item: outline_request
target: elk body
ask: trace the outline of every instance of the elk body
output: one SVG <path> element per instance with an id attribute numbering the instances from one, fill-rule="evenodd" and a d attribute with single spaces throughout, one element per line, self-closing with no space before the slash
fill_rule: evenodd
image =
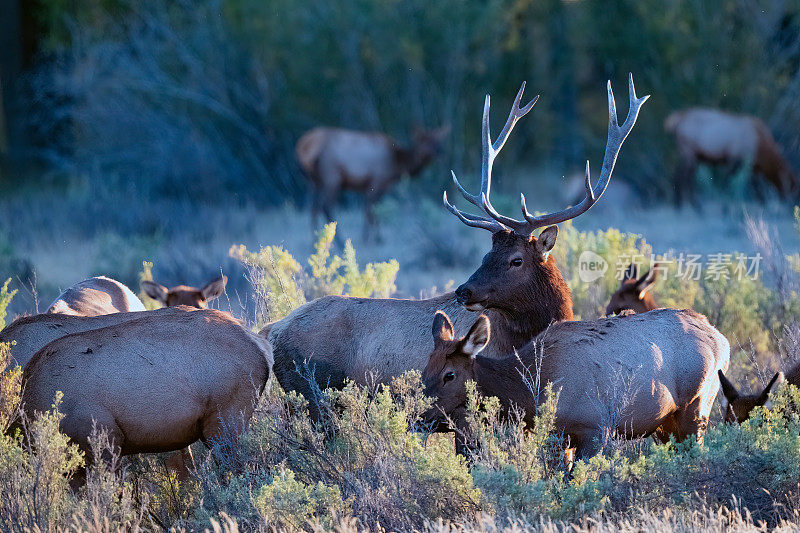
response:
<path id="1" fill-rule="evenodd" d="M 201 288 L 183 285 L 179 285 L 168 289 L 164 286 L 149 280 L 142 281 L 141 286 L 144 292 L 151 298 L 159 302 L 165 307 L 169 307 L 183 305 L 200 309 L 204 309 L 208 307 L 208 302 L 219 297 L 224 293 L 227 282 L 227 277 L 222 275 L 211 281 Z"/>
<path id="2" fill-rule="evenodd" d="M 695 174 L 698 163 L 733 166 L 745 164 L 751 165 L 752 172 L 759 174 L 784 198 L 789 198 L 796 194 L 800 185 L 796 173 L 782 154 L 769 129 L 762 120 L 752 116 L 731 114 L 716 109 L 693 108 L 671 113 L 665 121 L 665 130 L 676 137 L 679 153 L 680 163 L 675 175 L 676 201 L 694 201 Z"/>
<path id="3" fill-rule="evenodd" d="M 164 309 L 152 311 L 118 313 L 89 317 L 58 314 L 42 314 L 20 317 L 15 320 L 0 332 L 0 343 L 8 343 L 11 356 L 19 366 L 24 368 L 28 361 L 47 344 L 63 336 L 117 325 L 147 316 L 155 320 L 170 313 Z"/>
<path id="4" fill-rule="evenodd" d="M 457 337 L 446 314 L 438 312 L 433 325 L 434 347 L 423 374 L 427 394 L 438 399 L 428 415 L 435 419 L 449 414 L 457 424 L 466 406 L 466 381 L 474 380 L 482 395 L 498 397 L 505 410 L 515 405 L 524 409 L 526 423 L 533 423 L 537 400 L 525 380 L 538 375 L 542 386 L 550 382 L 559 393 L 556 411 L 556 429 L 563 433 L 580 458 L 593 455 L 609 431 L 627 437 L 645 436 L 654 433 L 663 440 L 673 434 L 678 441 L 695 434 L 701 439 L 719 387 L 716 372 L 728 369 L 730 348 L 728 342 L 704 317 L 690 310 L 661 309 L 638 315 L 554 324 L 530 343 L 503 359 L 479 355 L 489 338 L 489 320 L 481 316 L 464 338 Z"/>
<path id="5" fill-rule="evenodd" d="M 441 150 L 441 143 L 449 131 L 447 127 L 416 133 L 413 145 L 403 148 L 391 137 L 375 132 L 363 132 L 327 127 L 317 127 L 305 133 L 298 141 L 296 147 L 296 157 L 312 188 L 312 225 L 316 226 L 318 215 L 321 210 L 329 221 L 333 221 L 331 207 L 336 203 L 341 192 L 349 189 L 364 194 L 365 224 L 365 237 L 375 227 L 375 219 L 372 209 L 374 204 L 405 175 L 416 176 L 428 165 Z"/>
<path id="6" fill-rule="evenodd" d="M 638 274 L 638 266 L 631 262 L 625 272 L 620 287 L 611 297 L 606 309 L 606 315 L 619 314 L 627 310 L 636 313 L 644 313 L 658 308 L 656 301 L 649 291 L 657 280 L 657 263 L 640 278 Z"/>
<path id="7" fill-rule="evenodd" d="M 250 332 L 228 314 L 213 310 L 189 310 L 178 308 L 145 313 L 143 317 L 115 325 L 60 337 L 38 352 L 24 368 L 22 406 L 28 416 L 50 409 L 57 391 L 63 391 L 61 410 L 64 416 L 60 429 L 87 452 L 94 422 L 107 431 L 122 455 L 179 450 L 200 439 L 207 444 L 221 434 L 224 425 L 240 427 L 247 422 L 254 409 L 254 401 L 269 382 L 272 363 L 271 350 L 265 340 Z"/>
<path id="8" fill-rule="evenodd" d="M 283 389 L 301 392 L 309 401 L 312 418 L 317 415 L 311 381 L 297 371 L 306 365 L 320 387 L 339 387 L 348 378 L 358 383 L 366 383 L 366 373 L 375 373 L 382 381 L 413 369 L 422 370 L 433 347 L 429 322 L 438 309 L 450 314 L 457 335 L 464 335 L 482 311 L 493 321 L 494 333 L 484 352 L 487 357 L 501 357 L 524 345 L 553 322 L 573 319 L 572 304 L 569 290 L 550 252 L 555 244 L 558 231 L 555 224 L 577 217 L 591 207 L 606 189 L 621 145 L 633 126 L 641 106 L 647 97 L 636 98 L 632 77 L 629 82 L 630 108 L 624 124 L 618 127 L 613 94 L 608 86 L 609 116 L 609 135 L 601 175 L 597 185 L 592 187 L 587 165 L 584 200 L 567 210 L 537 217 L 528 213 L 522 196 L 523 222 L 498 214 L 489 201 L 492 165 L 517 120 L 531 110 L 535 100 L 519 108 L 525 84 L 518 93 L 504 127 L 494 143 L 490 140 L 489 125 L 490 100 L 487 94 L 483 116 L 483 147 L 481 191 L 478 197 L 467 193 L 453 176 L 464 197 L 486 213 L 480 216 L 461 212 L 444 199 L 446 208 L 469 226 L 492 231 L 492 248 L 477 271 L 454 292 L 427 300 L 373 299 L 334 296 L 324 297 L 301 306 L 285 318 L 264 328 L 260 334 L 268 337 L 275 354 L 275 374 Z M 543 227 L 537 238 L 533 232 Z"/>
<path id="9" fill-rule="evenodd" d="M 47 312 L 69 315 L 84 316 L 95 316 L 121 312 L 144 311 L 145 307 L 138 297 L 126 286 L 120 282 L 104 276 L 99 276 L 84 280 L 67 289 L 52 303 Z"/>
<path id="10" fill-rule="evenodd" d="M 756 394 L 741 394 L 736 388 L 726 377 L 722 371 L 719 372 L 719 376 L 725 401 L 723 407 L 725 415 L 725 421 L 729 423 L 738 422 L 742 422 L 748 419 L 752 411 L 755 407 L 768 405 L 769 395 L 774 385 L 785 381 L 790 384 L 800 387 L 800 363 L 783 375 L 783 372 L 778 372 L 761 392 Z"/>

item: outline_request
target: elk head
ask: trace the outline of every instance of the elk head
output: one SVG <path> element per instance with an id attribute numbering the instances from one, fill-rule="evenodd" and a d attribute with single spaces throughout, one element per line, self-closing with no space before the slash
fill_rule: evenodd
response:
<path id="1" fill-rule="evenodd" d="M 144 292 L 151 298 L 159 302 L 166 307 L 171 307 L 182 305 L 203 309 L 208 308 L 208 302 L 219 297 L 224 293 L 227 282 L 227 277 L 223 275 L 218 278 L 210 282 L 201 288 L 182 285 L 176 286 L 168 289 L 161 285 L 151 281 L 142 281 L 141 286 Z"/>
<path id="2" fill-rule="evenodd" d="M 489 319 L 483 315 L 479 316 L 465 337 L 456 339 L 453 326 L 447 314 L 442 311 L 436 311 L 432 331 L 434 339 L 434 347 L 423 373 L 423 382 L 425 386 L 425 394 L 436 399 L 436 403 L 428 412 L 426 416 L 429 420 L 439 420 L 459 409 L 465 407 L 467 401 L 465 384 L 474 378 L 474 358 L 488 344 L 490 333 Z"/>
<path id="3" fill-rule="evenodd" d="M 648 291 L 654 285 L 657 280 L 657 274 L 658 264 L 656 264 L 640 278 L 638 278 L 638 266 L 631 262 L 625 273 L 619 289 L 612 295 L 609 303 L 606 309 L 606 315 L 619 314 L 624 310 L 631 310 L 636 313 L 642 313 L 658 308 L 653 296 Z"/>
<path id="4" fill-rule="evenodd" d="M 458 301 L 470 310 L 494 309 L 500 311 L 524 312 L 531 315 L 541 330 L 553 319 L 572 319 L 572 312 L 569 291 L 550 254 L 558 234 L 557 224 L 577 217 L 591 208 L 604 192 L 609 183 L 620 148 L 634 125 L 640 109 L 649 96 L 636 97 L 632 76 L 629 76 L 629 114 L 622 126 L 618 126 L 615 102 L 610 82 L 607 87 L 609 112 L 608 138 L 600 176 L 596 186 L 592 186 L 588 160 L 585 172 L 585 197 L 576 205 L 558 212 L 536 216 L 527 211 L 525 196 L 521 194 L 522 221 L 499 214 L 490 202 L 492 168 L 496 155 L 500 152 L 516 122 L 531 110 L 539 96 L 520 109 L 525 83 L 520 88 L 505 124 L 497 139 L 492 144 L 489 123 L 490 97 L 486 95 L 482 123 L 482 158 L 481 187 L 478 195 L 470 194 L 462 187 L 453 172 L 454 183 L 466 200 L 481 210 L 484 214 L 476 215 L 463 212 L 449 203 L 445 192 L 443 198 L 445 207 L 467 225 L 488 230 L 493 234 L 491 251 L 485 256 L 479 269 L 455 291 Z M 537 237 L 533 233 L 545 227 Z"/>
<path id="5" fill-rule="evenodd" d="M 769 394 L 773 386 L 784 381 L 784 373 L 778 372 L 767 385 L 760 394 L 741 395 L 735 387 L 725 376 L 721 369 L 718 373 L 721 384 L 722 391 L 726 401 L 724 402 L 725 418 L 726 423 L 742 422 L 748 419 L 751 412 L 755 407 L 766 405 L 769 398 Z"/>

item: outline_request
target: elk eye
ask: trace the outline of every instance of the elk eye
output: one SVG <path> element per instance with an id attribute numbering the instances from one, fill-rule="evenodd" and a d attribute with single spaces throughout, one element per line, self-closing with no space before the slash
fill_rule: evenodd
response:
<path id="1" fill-rule="evenodd" d="M 443 383 L 447 383 L 455 378 L 455 372 L 453 371 L 449 371 L 444 375 L 443 379 Z"/>
<path id="2" fill-rule="evenodd" d="M 514 267 L 518 267 L 522 265 L 523 261 L 521 258 L 515 258 L 511 260 L 510 265 Z"/>

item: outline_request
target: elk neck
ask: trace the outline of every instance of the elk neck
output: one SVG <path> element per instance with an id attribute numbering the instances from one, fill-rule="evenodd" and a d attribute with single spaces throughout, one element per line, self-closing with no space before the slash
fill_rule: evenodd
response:
<path id="1" fill-rule="evenodd" d="M 415 144 L 410 147 L 397 147 L 395 151 L 395 159 L 402 170 L 401 174 L 407 173 L 411 176 L 416 176 L 429 164 L 433 156 L 429 153 L 426 154 L 421 144 Z"/>
<path id="2" fill-rule="evenodd" d="M 527 363 L 523 366 L 514 354 L 499 360 L 479 355 L 475 357 L 474 368 L 474 379 L 481 394 L 485 396 L 494 396 L 500 398 L 504 408 L 507 409 L 512 403 L 522 407 L 527 407 L 533 404 L 532 395 L 522 376 L 524 375 L 532 380 L 537 371 L 535 365 Z M 528 367 L 527 371 L 524 366 Z"/>
<path id="3" fill-rule="evenodd" d="M 489 309 L 486 313 L 492 325 L 490 346 L 495 354 L 512 354 L 515 349 L 519 349 L 538 335 L 554 322 L 573 320 L 571 293 L 551 255 L 543 264 L 541 269 L 532 274 L 524 292 L 520 291 L 507 307 Z"/>

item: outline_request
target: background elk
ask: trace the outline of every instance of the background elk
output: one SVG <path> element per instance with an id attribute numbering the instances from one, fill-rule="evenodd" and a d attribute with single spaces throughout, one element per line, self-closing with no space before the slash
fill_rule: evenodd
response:
<path id="1" fill-rule="evenodd" d="M 241 429 L 253 413 L 254 401 L 268 385 L 272 363 L 271 350 L 265 340 L 250 332 L 228 314 L 214 310 L 195 310 L 168 308 L 121 324 L 61 337 L 38 352 L 24 369 L 22 404 L 25 413 L 31 417 L 37 412 L 49 410 L 57 391 L 63 391 L 61 430 L 79 445 L 88 461 L 92 456 L 88 440 L 94 424 L 105 430 L 123 455 L 179 450 L 201 439 L 207 446 L 222 433 L 224 427 Z"/>
<path id="2" fill-rule="evenodd" d="M 742 395 L 736 388 L 726 377 L 722 371 L 719 372 L 719 379 L 721 383 L 723 394 L 726 400 L 723 406 L 725 417 L 725 421 L 729 423 L 737 422 L 742 422 L 748 419 L 753 409 L 758 406 L 763 406 L 767 404 L 771 390 L 776 383 L 781 383 L 785 381 L 791 385 L 800 386 L 800 364 L 798 364 L 784 375 L 783 372 L 777 372 L 764 389 L 759 394 Z"/>
<path id="3" fill-rule="evenodd" d="M 656 282 L 658 265 L 657 263 L 640 278 L 638 276 L 638 266 L 632 262 L 625 272 L 620 287 L 612 296 L 606 310 L 606 315 L 620 314 L 623 310 L 629 310 L 635 313 L 643 313 L 658 308 L 656 301 L 649 291 Z"/>
<path id="4" fill-rule="evenodd" d="M 445 126 L 438 129 L 418 131 L 415 135 L 414 143 L 408 147 L 401 147 L 393 138 L 377 132 L 362 132 L 326 127 L 317 127 L 305 133 L 298 141 L 296 147 L 297 159 L 312 188 L 312 226 L 316 228 L 319 211 L 323 212 L 328 221 L 333 221 L 331 208 L 337 201 L 342 190 L 353 190 L 364 194 L 365 238 L 374 230 L 375 220 L 372 209 L 375 203 L 404 175 L 416 176 L 429 164 L 440 151 L 442 142 L 449 132 L 449 127 Z"/>
<path id="5" fill-rule="evenodd" d="M 147 280 L 141 282 L 141 288 L 149 297 L 159 302 L 165 307 L 169 307 L 183 305 L 201 309 L 207 308 L 208 302 L 219 297 L 224 293 L 228 278 L 224 275 L 221 276 L 211 281 L 201 288 L 183 285 L 179 285 L 168 289 L 160 284 Z"/>
<path id="6" fill-rule="evenodd" d="M 423 374 L 426 394 L 437 399 L 427 416 L 436 419 L 449 414 L 458 425 L 466 405 L 466 382 L 473 379 L 483 395 L 498 397 L 506 410 L 514 404 L 525 409 L 525 421 L 531 425 L 536 411 L 537 391 L 531 391 L 524 379 L 538 376 L 542 385 L 552 382 L 559 393 L 556 414 L 556 428 L 569 438 L 569 446 L 576 448 L 576 458 L 593 456 L 609 430 L 625 437 L 645 436 L 654 433 L 661 439 L 674 435 L 679 442 L 691 434 L 701 439 L 719 387 L 715 371 L 728 369 L 730 351 L 728 341 L 701 315 L 689 310 L 663 309 L 631 317 L 556 323 L 528 344 L 503 358 L 489 358 L 479 354 L 488 341 L 490 321 L 480 316 L 467 335 L 459 339 L 446 313 L 436 312 L 433 328 L 434 347 Z"/>
<path id="7" fill-rule="evenodd" d="M 665 122 L 666 132 L 675 135 L 679 151 L 680 163 L 675 175 L 674 183 L 677 203 L 695 200 L 695 174 L 698 162 L 733 167 L 745 164 L 751 165 L 751 171 L 760 175 L 774 187 L 783 198 L 794 198 L 800 186 L 796 173 L 782 154 L 769 129 L 760 118 L 744 115 L 737 115 L 714 109 L 693 108 L 670 113 Z M 755 187 L 756 192 L 760 192 L 760 187 Z"/>
<path id="8" fill-rule="evenodd" d="M 145 307 L 138 297 L 126 286 L 120 282 L 104 276 L 99 276 L 84 280 L 67 289 L 52 303 L 47 312 L 53 313 L 82 316 L 95 316 L 114 313 L 137 311 L 144 311 Z"/>
<path id="9" fill-rule="evenodd" d="M 339 387 L 346 378 L 364 384 L 366 372 L 376 372 L 379 379 L 385 380 L 412 369 L 423 369 L 433 346 L 429 333 L 431 318 L 437 310 L 443 310 L 452 318 L 457 334 L 464 335 L 481 311 L 493 321 L 494 333 L 484 353 L 488 357 L 503 356 L 524 345 L 553 322 L 572 319 L 572 304 L 569 290 L 550 252 L 555 244 L 558 230 L 555 224 L 574 218 L 591 208 L 607 187 L 621 146 L 634 124 L 641 106 L 648 97 L 637 98 L 631 76 L 629 82 L 630 107 L 625 123 L 618 127 L 613 93 L 608 83 L 609 124 L 608 139 L 601 173 L 597 186 L 593 188 L 587 163 L 585 182 L 586 196 L 580 203 L 563 211 L 536 217 L 528 213 L 522 195 L 523 222 L 499 215 L 489 201 L 492 165 L 517 121 L 531 109 L 537 99 L 520 108 L 525 83 L 520 88 L 505 124 L 496 141 L 492 144 L 489 129 L 490 97 L 486 95 L 482 124 L 482 171 L 480 196 L 474 196 L 466 192 L 454 177 L 455 183 L 468 200 L 483 210 L 486 217 L 464 213 L 450 205 L 445 194 L 444 203 L 448 210 L 469 226 L 492 231 L 492 248 L 477 271 L 455 291 L 427 300 L 373 299 L 333 296 L 324 297 L 301 306 L 285 318 L 264 328 L 260 334 L 267 336 L 275 352 L 275 374 L 283 389 L 299 391 L 308 399 L 312 417 L 318 416 L 310 382 L 296 370 L 307 364 L 320 387 Z M 536 230 L 546 226 L 537 239 L 533 234 Z"/>

